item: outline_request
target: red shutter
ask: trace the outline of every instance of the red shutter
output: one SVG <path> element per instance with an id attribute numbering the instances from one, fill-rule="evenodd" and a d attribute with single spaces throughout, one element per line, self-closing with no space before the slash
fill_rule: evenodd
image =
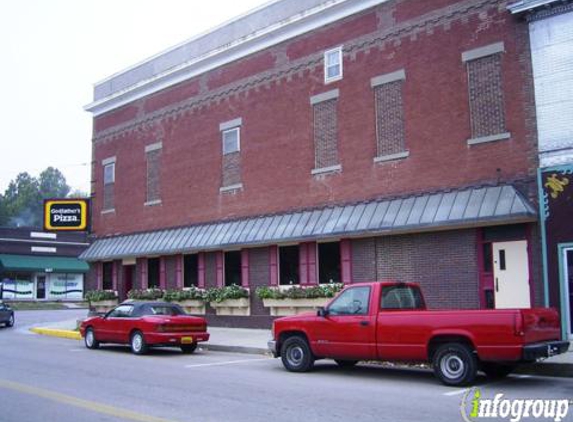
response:
<path id="1" fill-rule="evenodd" d="M 244 288 L 249 286 L 249 251 L 248 249 L 245 249 L 241 250 L 241 284 Z"/>
<path id="2" fill-rule="evenodd" d="M 177 288 L 183 288 L 183 279 L 182 275 L 183 259 L 183 255 L 179 255 L 177 256 L 176 257 L 176 284 Z"/>
<path id="3" fill-rule="evenodd" d="M 205 288 L 205 254 L 203 253 L 199 253 L 198 256 L 198 287 L 201 288 Z"/>
<path id="4" fill-rule="evenodd" d="M 344 284 L 348 284 L 352 283 L 352 266 L 351 245 L 351 241 L 348 239 L 344 239 L 340 241 L 341 272 L 341 279 Z"/>
<path id="5" fill-rule="evenodd" d="M 317 242 L 307 242 L 308 278 L 308 284 L 313 285 L 317 284 Z"/>
<path id="6" fill-rule="evenodd" d="M 270 272 L 269 276 L 271 286 L 278 286 L 278 267 L 277 263 L 278 259 L 278 247 L 275 245 L 269 247 L 269 260 L 270 266 L 269 264 Z"/>
<path id="7" fill-rule="evenodd" d="M 159 266 L 160 266 L 159 285 L 160 289 L 165 289 L 166 287 L 166 265 L 165 258 L 166 257 L 162 256 L 158 259 L 160 259 Z"/>
<path id="8" fill-rule="evenodd" d="M 118 287 L 117 286 L 117 263 L 118 262 L 114 261 L 112 263 L 112 289 L 115 291 L 117 291 Z"/>
<path id="9" fill-rule="evenodd" d="M 299 245 L 299 273 L 300 285 L 304 285 L 308 284 L 308 265 L 307 246 L 306 242 Z"/>
<path id="10" fill-rule="evenodd" d="M 224 275 L 223 271 L 224 267 L 224 252 L 220 251 L 216 251 L 216 283 L 217 287 L 223 287 L 224 285 Z"/>
<path id="11" fill-rule="evenodd" d="M 96 283 L 98 291 L 103 289 L 102 273 L 103 271 L 103 262 L 98 262 L 96 265 Z"/>

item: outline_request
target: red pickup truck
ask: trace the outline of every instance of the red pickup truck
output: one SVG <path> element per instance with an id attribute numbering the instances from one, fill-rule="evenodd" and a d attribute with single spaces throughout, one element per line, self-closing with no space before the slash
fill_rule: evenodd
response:
<path id="1" fill-rule="evenodd" d="M 420 288 L 417 284 L 388 282 L 354 284 L 346 287 L 324 308 L 312 313 L 280 318 L 273 322 L 273 338 L 269 343 L 269 348 L 276 358 L 280 356 L 286 369 L 295 372 L 304 372 L 312 369 L 315 359 L 332 358 L 341 366 L 351 366 L 362 360 L 431 362 L 435 375 L 446 385 L 458 386 L 472 384 L 479 369 L 491 377 L 502 377 L 510 373 L 519 362 L 531 362 L 567 351 L 569 343 L 561 340 L 558 311 L 549 308 L 480 310 L 427 310 Z"/>

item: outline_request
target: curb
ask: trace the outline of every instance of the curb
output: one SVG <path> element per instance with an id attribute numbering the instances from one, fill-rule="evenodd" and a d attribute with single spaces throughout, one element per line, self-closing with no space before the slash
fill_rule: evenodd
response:
<path id="1" fill-rule="evenodd" d="M 269 350 L 265 348 L 252 347 L 240 346 L 236 346 L 220 345 L 212 344 L 208 343 L 201 345 L 202 349 L 213 351 L 230 352 L 237 353 L 252 354 L 265 355 L 269 353 Z"/>
<path id="2" fill-rule="evenodd" d="M 81 335 L 79 332 L 71 330 L 56 329 L 48 328 L 43 328 L 35 327 L 30 329 L 30 331 L 39 334 L 49 336 L 77 340 L 81 340 Z"/>

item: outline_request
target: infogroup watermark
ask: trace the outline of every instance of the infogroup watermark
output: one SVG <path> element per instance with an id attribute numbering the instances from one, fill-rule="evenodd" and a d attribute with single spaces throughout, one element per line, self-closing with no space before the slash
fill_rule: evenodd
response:
<path id="1" fill-rule="evenodd" d="M 569 412 L 572 402 L 568 399 L 535 399 L 537 398 L 518 399 L 508 398 L 502 393 L 497 393 L 490 397 L 484 397 L 480 388 L 474 388 L 467 391 L 461 403 L 461 412 L 463 420 L 467 422 L 485 421 L 489 419 L 504 420 L 508 420 L 511 422 L 519 422 L 523 420 L 544 420 L 558 422 L 565 420 Z"/>

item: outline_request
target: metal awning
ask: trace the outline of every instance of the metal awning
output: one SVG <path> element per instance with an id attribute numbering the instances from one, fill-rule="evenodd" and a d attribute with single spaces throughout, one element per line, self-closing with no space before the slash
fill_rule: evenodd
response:
<path id="1" fill-rule="evenodd" d="M 18 255 L 0 254 L 0 270 L 7 272 L 45 272 L 68 273 L 86 273 L 89 269 L 89 265 L 84 261 L 73 257 L 39 256 Z"/>
<path id="2" fill-rule="evenodd" d="M 196 225 L 180 228 L 98 239 L 81 255 L 81 259 L 92 261 L 217 250 L 235 247 L 243 247 L 332 238 L 396 234 L 401 233 L 537 221 L 535 208 L 512 186 L 484 187 L 383 200 L 320 208 L 309 210 Z"/>

